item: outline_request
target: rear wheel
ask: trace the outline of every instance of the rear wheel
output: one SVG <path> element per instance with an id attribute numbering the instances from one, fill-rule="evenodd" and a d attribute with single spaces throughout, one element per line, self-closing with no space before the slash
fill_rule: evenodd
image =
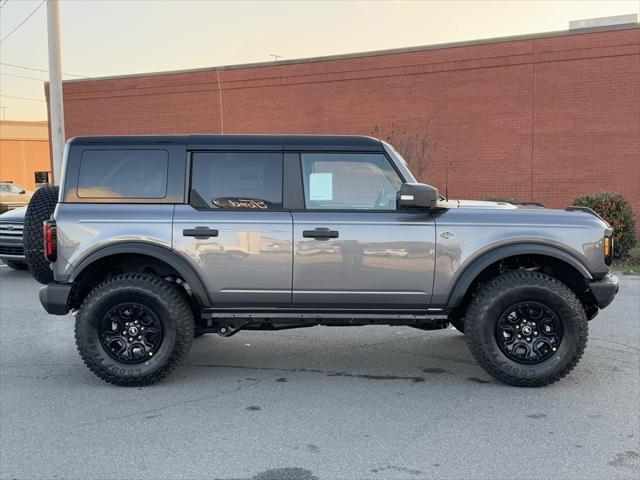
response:
<path id="1" fill-rule="evenodd" d="M 554 278 L 538 272 L 516 271 L 498 276 L 481 287 L 469 306 L 465 316 L 465 333 L 470 351 L 478 362 L 491 376 L 510 385 L 533 387 L 548 385 L 566 376 L 578 363 L 586 346 L 588 334 L 588 324 L 585 312 L 578 298 L 567 286 Z"/>
<path id="2" fill-rule="evenodd" d="M 15 270 L 26 270 L 28 269 L 28 265 L 26 263 L 22 262 L 17 262 L 9 261 L 5 264 L 10 268 L 11 268 Z"/>
<path id="3" fill-rule="evenodd" d="M 59 188 L 58 186 L 45 186 L 36 190 L 29 203 L 25 216 L 23 235 L 23 243 L 25 256 L 28 267 L 33 276 L 39 283 L 47 284 L 53 281 L 53 273 L 50 268 L 49 263 L 44 257 L 44 253 L 43 222 L 50 219 L 55 209 L 57 203 Z"/>
<path id="4" fill-rule="evenodd" d="M 170 373 L 189 351 L 194 337 L 194 322 L 192 310 L 186 293 L 178 286 L 161 278 L 145 274 L 123 274 L 106 281 L 95 288 L 84 300 L 76 318 L 75 330 L 76 342 L 81 357 L 90 370 L 104 381 L 121 386 L 143 386 L 155 383 Z"/>

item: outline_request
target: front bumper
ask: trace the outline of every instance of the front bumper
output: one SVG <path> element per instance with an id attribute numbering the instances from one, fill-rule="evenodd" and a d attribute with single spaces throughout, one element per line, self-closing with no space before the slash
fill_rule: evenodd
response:
<path id="1" fill-rule="evenodd" d="M 69 311 L 68 303 L 73 284 L 69 284 L 52 282 L 39 289 L 39 300 L 47 313 L 55 315 L 66 315 Z"/>
<path id="2" fill-rule="evenodd" d="M 603 278 L 589 283 L 589 287 L 594 297 L 599 308 L 605 308 L 612 302 L 619 290 L 619 279 L 615 276 L 611 274 L 607 274 Z"/>

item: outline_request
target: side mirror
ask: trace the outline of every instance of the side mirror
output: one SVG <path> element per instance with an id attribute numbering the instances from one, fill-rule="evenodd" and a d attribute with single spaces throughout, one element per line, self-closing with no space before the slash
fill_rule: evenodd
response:
<path id="1" fill-rule="evenodd" d="M 22 194 L 26 194 L 26 192 L 24 189 L 18 192 L 18 193 L 22 195 Z"/>
<path id="2" fill-rule="evenodd" d="M 406 183 L 401 186 L 400 191 L 398 195 L 397 204 L 398 209 L 418 209 L 427 210 L 436 208 L 439 200 L 438 190 L 432 186 L 420 183 Z"/>

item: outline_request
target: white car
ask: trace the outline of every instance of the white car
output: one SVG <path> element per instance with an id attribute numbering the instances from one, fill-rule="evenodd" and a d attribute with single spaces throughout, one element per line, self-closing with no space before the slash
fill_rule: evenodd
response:
<path id="1" fill-rule="evenodd" d="M 8 209 L 13 209 L 19 207 L 27 206 L 33 194 L 20 186 L 9 182 L 0 182 L 0 203 L 6 205 Z"/>

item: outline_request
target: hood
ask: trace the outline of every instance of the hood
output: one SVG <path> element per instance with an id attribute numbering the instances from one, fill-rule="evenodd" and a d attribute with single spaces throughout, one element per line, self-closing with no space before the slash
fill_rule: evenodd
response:
<path id="1" fill-rule="evenodd" d="M 509 203 L 503 202 L 488 201 L 478 200 L 452 200 L 453 202 L 457 202 L 459 208 L 464 208 L 468 207 L 475 208 L 490 208 L 511 209 L 518 208 L 518 206 Z"/>
<path id="2" fill-rule="evenodd" d="M 20 207 L 6 212 L 0 215 L 0 222 L 4 222 L 23 223 L 26 213 L 27 207 Z"/>
<path id="3" fill-rule="evenodd" d="M 448 209 L 467 208 L 497 209 L 505 209 L 510 210 L 519 208 L 519 206 L 504 202 L 487 201 L 479 200 L 464 200 L 450 199 L 441 201 L 438 205 L 442 208 Z"/>

